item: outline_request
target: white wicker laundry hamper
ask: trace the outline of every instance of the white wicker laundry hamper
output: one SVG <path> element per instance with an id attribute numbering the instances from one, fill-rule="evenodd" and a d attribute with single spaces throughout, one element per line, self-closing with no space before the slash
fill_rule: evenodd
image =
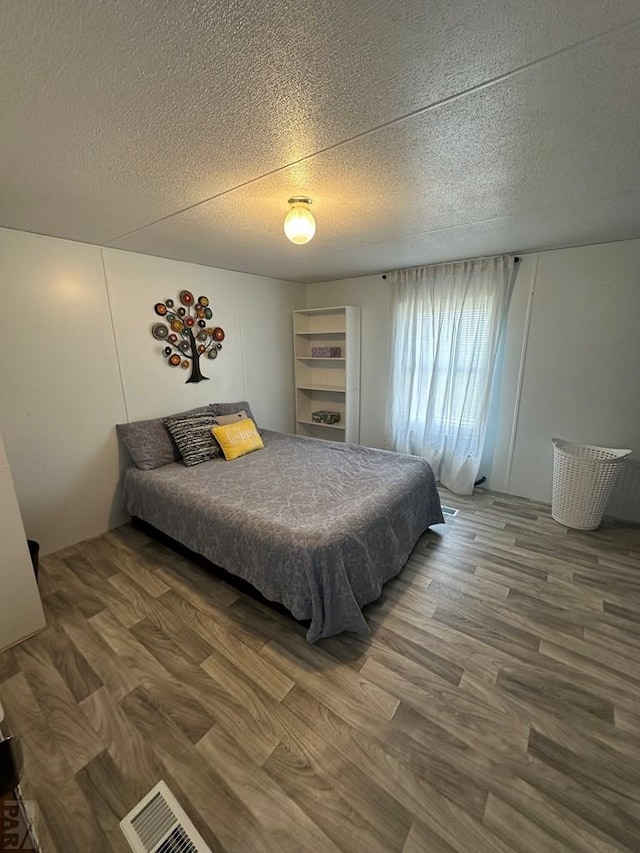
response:
<path id="1" fill-rule="evenodd" d="M 571 528 L 583 530 L 595 530 L 600 524 L 621 469 L 632 450 L 617 449 L 588 445 L 577 444 L 557 438 L 551 438 L 554 455 L 552 502 L 552 518 L 561 524 Z"/>

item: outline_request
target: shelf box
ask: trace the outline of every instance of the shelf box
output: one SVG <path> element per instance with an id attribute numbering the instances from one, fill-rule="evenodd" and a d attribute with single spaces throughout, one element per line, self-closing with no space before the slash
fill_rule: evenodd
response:
<path id="1" fill-rule="evenodd" d="M 326 409 L 338 412 L 340 416 L 340 425 L 345 426 L 345 392 L 343 391 L 302 388 L 298 388 L 296 392 L 296 403 L 297 419 L 301 422 L 312 423 L 311 411 Z"/>
<path id="2" fill-rule="evenodd" d="M 338 359 L 342 358 L 342 347 L 336 346 L 315 346 L 311 345 L 311 358 L 328 359 Z"/>
<path id="3" fill-rule="evenodd" d="M 312 348 L 321 347 L 327 347 L 332 348 L 339 347 L 343 358 L 347 358 L 347 338 L 344 332 L 325 332 L 312 335 L 295 333 L 294 338 L 294 349 L 296 358 L 312 358 Z"/>

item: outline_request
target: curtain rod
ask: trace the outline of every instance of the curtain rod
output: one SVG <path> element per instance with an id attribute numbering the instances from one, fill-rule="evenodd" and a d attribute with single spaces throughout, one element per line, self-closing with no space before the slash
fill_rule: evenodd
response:
<path id="1" fill-rule="evenodd" d="M 423 266 L 440 266 L 445 265 L 451 263 L 458 263 L 461 261 L 449 261 L 436 264 L 426 264 Z M 462 262 L 473 260 L 482 260 L 486 257 L 496 257 L 494 256 L 485 256 L 485 257 L 469 259 L 464 259 Z M 515 255 L 514 260 L 515 265 L 520 262 L 520 257 Z M 385 281 L 387 278 L 387 274 L 383 273 L 381 277 Z"/>

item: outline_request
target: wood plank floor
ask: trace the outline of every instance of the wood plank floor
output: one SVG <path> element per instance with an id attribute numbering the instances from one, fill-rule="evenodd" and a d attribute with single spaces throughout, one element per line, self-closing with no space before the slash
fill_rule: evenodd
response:
<path id="1" fill-rule="evenodd" d="M 214 851 L 403 851 L 407 853 L 476 853 L 640 850 L 640 530 L 610 526 L 593 533 L 570 532 L 552 521 L 546 505 L 486 493 L 463 499 L 444 494 L 444 501 L 459 507 L 461 513 L 422 537 L 402 573 L 365 612 L 373 633 L 365 640 L 346 635 L 308 646 L 304 628 L 129 525 L 41 560 L 41 583 L 49 626 L 43 633 L 0 655 L 0 698 L 25 750 L 24 793 L 37 803 L 36 823 L 44 852 L 128 851 L 117 822 L 160 778 L 165 780 Z"/>

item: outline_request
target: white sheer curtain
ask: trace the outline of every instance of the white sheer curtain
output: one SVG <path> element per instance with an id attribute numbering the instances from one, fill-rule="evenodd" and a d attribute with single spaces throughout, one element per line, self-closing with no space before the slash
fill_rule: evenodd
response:
<path id="1" fill-rule="evenodd" d="M 387 441 L 394 450 L 421 456 L 429 461 L 438 480 L 456 494 L 471 494 L 478 472 L 486 432 L 492 376 L 501 333 L 505 320 L 516 267 L 512 257 L 495 257 L 396 271 L 392 273 L 392 345 L 387 416 Z"/>

